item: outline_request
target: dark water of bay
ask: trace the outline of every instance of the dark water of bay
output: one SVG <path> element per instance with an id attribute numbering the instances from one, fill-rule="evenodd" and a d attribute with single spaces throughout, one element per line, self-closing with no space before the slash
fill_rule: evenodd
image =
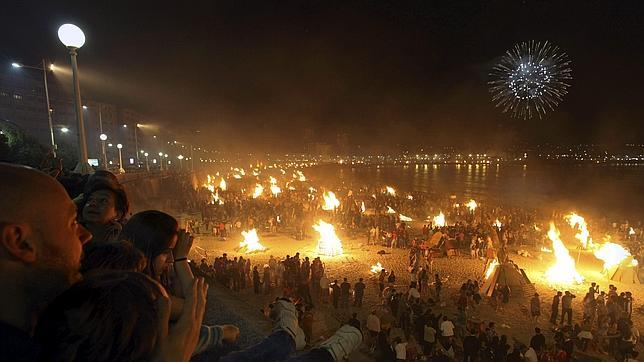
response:
<path id="1" fill-rule="evenodd" d="M 448 195 L 455 195 L 459 198 L 471 198 L 482 201 L 486 200 L 524 207 L 542 208 L 546 211 L 562 208 L 599 216 L 628 218 L 632 221 L 644 220 L 644 166 L 588 165 L 494 165 L 488 166 L 478 165 L 420 165 L 380 166 L 323 165 L 311 169 L 307 172 L 325 185 L 336 186 L 343 183 L 347 185 L 369 185 L 376 186 L 391 185 L 402 191 L 420 191 Z"/>

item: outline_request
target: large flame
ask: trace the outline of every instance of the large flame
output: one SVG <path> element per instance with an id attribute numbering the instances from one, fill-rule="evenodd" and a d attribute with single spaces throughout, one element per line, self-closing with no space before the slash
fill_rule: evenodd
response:
<path id="1" fill-rule="evenodd" d="M 386 190 L 387 193 L 392 196 L 396 196 L 396 192 L 394 188 L 389 186 L 385 186 Z"/>
<path id="2" fill-rule="evenodd" d="M 433 222 L 434 226 L 443 227 L 446 225 L 445 215 L 441 211 L 438 216 L 433 217 Z"/>
<path id="3" fill-rule="evenodd" d="M 370 268 L 371 273 L 378 274 L 384 269 L 381 263 L 379 262 L 375 263 L 377 264 L 371 266 L 371 270 Z"/>
<path id="4" fill-rule="evenodd" d="M 302 171 L 296 170 L 296 174 L 294 174 L 294 178 L 298 178 L 299 181 L 304 182 L 306 181 L 306 178 Z"/>
<path id="5" fill-rule="evenodd" d="M 476 201 L 472 199 L 470 199 L 468 203 L 465 204 L 471 212 L 474 212 L 478 205 Z"/>
<path id="6" fill-rule="evenodd" d="M 595 257 L 596 257 L 604 262 L 604 269 L 608 270 L 619 265 L 626 259 L 631 256 L 630 252 L 620 245 L 615 243 L 607 242 L 595 248 L 594 253 Z"/>
<path id="7" fill-rule="evenodd" d="M 261 196 L 263 192 L 264 189 L 262 185 L 260 184 L 256 184 L 252 197 L 255 198 L 257 198 Z"/>
<path id="8" fill-rule="evenodd" d="M 247 253 L 251 253 L 257 251 L 262 251 L 266 249 L 259 241 L 259 238 L 257 234 L 256 229 L 252 229 L 249 231 L 242 231 L 241 233 L 244 239 L 240 244 L 240 248 L 245 248 Z"/>
<path id="9" fill-rule="evenodd" d="M 555 258 L 556 258 L 555 264 L 548 269 L 545 274 L 546 278 L 553 284 L 565 284 L 582 283 L 583 279 L 581 275 L 577 271 L 575 267 L 575 261 L 570 255 L 568 250 L 560 239 L 560 233 L 551 221 L 548 236 L 552 243 Z"/>
<path id="10" fill-rule="evenodd" d="M 581 216 L 573 212 L 563 218 L 569 223 L 571 227 L 575 228 L 576 227 L 579 232 L 575 236 L 581 243 L 584 249 L 593 248 L 593 242 L 589 232 L 587 226 L 585 219 Z"/>
<path id="11" fill-rule="evenodd" d="M 361 204 L 361 213 L 365 213 L 366 211 L 366 207 L 364 201 L 362 201 Z"/>
<path id="12" fill-rule="evenodd" d="M 271 193 L 275 196 L 279 195 L 281 192 L 281 188 L 279 186 L 275 185 L 271 185 L 270 187 Z"/>
<path id="13" fill-rule="evenodd" d="M 487 281 L 492 274 L 496 268 L 499 264 L 498 260 L 496 259 L 495 259 L 490 262 L 485 272 L 485 278 Z"/>
<path id="14" fill-rule="evenodd" d="M 341 240 L 337 236 L 333 225 L 325 222 L 323 220 L 319 220 L 318 223 L 313 225 L 314 230 L 315 230 L 319 233 L 318 248 L 318 252 L 323 255 L 332 256 L 341 255 L 343 251 Z"/>
<path id="15" fill-rule="evenodd" d="M 222 178 L 219 184 L 219 188 L 223 191 L 226 191 L 227 187 L 226 181 Z"/>
<path id="16" fill-rule="evenodd" d="M 386 214 L 394 214 L 397 212 L 394 209 L 389 206 L 385 206 L 387 207 Z"/>
<path id="17" fill-rule="evenodd" d="M 399 214 L 399 220 L 402 222 L 409 222 L 413 221 L 413 219 L 402 214 Z"/>
<path id="18" fill-rule="evenodd" d="M 496 219 L 494 223 L 493 222 L 493 226 L 498 227 L 496 228 L 500 230 L 502 227 L 502 223 L 498 220 L 500 219 Z"/>
<path id="19" fill-rule="evenodd" d="M 340 206 L 340 202 L 332 191 L 328 191 L 323 194 L 324 204 L 322 205 L 322 209 L 327 211 L 331 211 L 336 209 Z"/>

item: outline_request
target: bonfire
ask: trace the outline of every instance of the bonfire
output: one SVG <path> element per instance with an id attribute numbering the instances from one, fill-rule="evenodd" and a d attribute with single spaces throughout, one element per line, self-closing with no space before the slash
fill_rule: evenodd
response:
<path id="1" fill-rule="evenodd" d="M 242 231 L 241 233 L 244 239 L 239 245 L 240 249 L 246 249 L 244 252 L 249 253 L 266 250 L 266 248 L 259 242 L 259 238 L 257 234 L 256 229 L 252 229 L 249 231 Z"/>
<path id="2" fill-rule="evenodd" d="M 324 204 L 322 205 L 322 209 L 327 211 L 331 211 L 336 209 L 340 206 L 340 202 L 332 191 L 328 191 L 323 194 Z"/>
<path id="3" fill-rule="evenodd" d="M 583 282 L 583 279 L 576 269 L 575 265 L 575 261 L 570 255 L 568 250 L 560 238 L 560 232 L 551 221 L 548 236 L 552 243 L 552 247 L 555 258 L 555 264 L 546 271 L 545 276 L 551 284 L 563 284 L 567 285 L 575 283 L 579 284 Z"/>
<path id="4" fill-rule="evenodd" d="M 330 256 L 334 256 L 343 254 L 343 250 L 341 241 L 335 233 L 335 229 L 333 225 L 325 222 L 323 220 L 319 220 L 318 223 L 313 225 L 313 229 L 319 233 L 318 248 L 318 253 L 323 255 Z"/>

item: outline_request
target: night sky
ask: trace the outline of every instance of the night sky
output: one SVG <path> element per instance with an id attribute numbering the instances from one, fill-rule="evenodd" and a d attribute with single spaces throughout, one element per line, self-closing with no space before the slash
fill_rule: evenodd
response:
<path id="1" fill-rule="evenodd" d="M 36 64 L 43 55 L 60 64 L 68 64 L 65 50 L 56 37 L 57 26 L 69 21 L 83 28 L 88 41 L 79 52 L 83 97 L 130 106 L 147 114 L 166 129 L 189 133 L 199 130 L 198 138 L 219 147 L 281 151 L 301 150 L 305 140 L 335 143 L 337 133 L 347 133 L 352 144 L 366 146 L 378 144 L 395 149 L 413 149 L 421 145 L 474 145 L 478 147 L 500 147 L 521 142 L 538 143 L 563 143 L 586 142 L 613 144 L 644 140 L 644 7 L 641 1 L 455 1 L 231 1 L 152 3 L 140 1 L 85 1 L 70 5 L 25 1 L 5 3 L 0 16 L 0 61 L 7 63 L 15 60 Z M 557 110 L 540 119 L 518 120 L 494 108 L 486 83 L 492 65 L 515 43 L 530 40 L 551 41 L 567 53 L 572 61 L 573 77 L 571 89 Z"/>

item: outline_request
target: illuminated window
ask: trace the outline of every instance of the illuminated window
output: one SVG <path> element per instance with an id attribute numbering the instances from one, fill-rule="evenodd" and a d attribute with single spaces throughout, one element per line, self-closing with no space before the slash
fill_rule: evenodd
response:
<path id="1" fill-rule="evenodd" d="M 15 97 L 13 98 L 17 100 L 21 100 L 23 99 L 22 95 L 14 93 L 13 97 Z"/>

